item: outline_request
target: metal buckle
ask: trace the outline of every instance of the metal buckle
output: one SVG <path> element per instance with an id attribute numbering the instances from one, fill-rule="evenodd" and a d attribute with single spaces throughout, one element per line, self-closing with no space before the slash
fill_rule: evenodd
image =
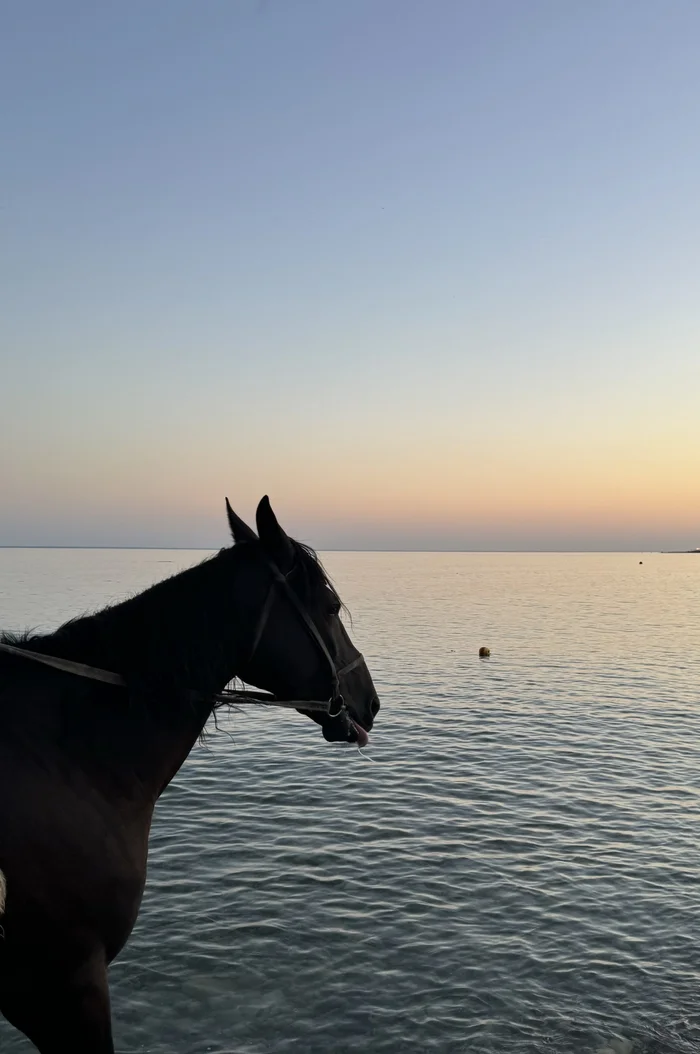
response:
<path id="1" fill-rule="evenodd" d="M 337 717 L 342 711 L 344 707 L 344 699 L 342 694 L 338 693 L 330 700 L 330 704 L 328 712 L 330 717 Z"/>

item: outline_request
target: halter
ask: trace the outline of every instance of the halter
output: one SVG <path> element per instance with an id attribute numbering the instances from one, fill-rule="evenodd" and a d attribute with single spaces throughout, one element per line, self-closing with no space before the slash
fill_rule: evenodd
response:
<path id="1" fill-rule="evenodd" d="M 314 622 L 307 610 L 289 583 L 288 578 L 294 570 L 294 564 L 286 576 L 273 561 L 266 557 L 264 558 L 272 575 L 272 580 L 257 623 L 251 650 L 246 663 L 250 663 L 258 648 L 271 613 L 276 594 L 276 587 L 280 586 L 300 616 L 304 625 L 328 662 L 332 679 L 332 688 L 329 700 L 328 712 L 330 716 L 338 716 L 344 707 L 344 699 L 340 689 L 340 679 L 365 661 L 361 653 L 343 667 L 338 668 Z"/>

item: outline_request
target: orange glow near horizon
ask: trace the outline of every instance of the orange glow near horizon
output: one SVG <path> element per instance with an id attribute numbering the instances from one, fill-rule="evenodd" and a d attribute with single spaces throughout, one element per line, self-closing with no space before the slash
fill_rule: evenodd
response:
<path id="1" fill-rule="evenodd" d="M 111 457 L 107 472 L 103 461 L 35 470 L 36 493 L 20 501 L 19 489 L 27 480 L 15 479 L 14 508 L 27 519 L 43 516 L 49 509 L 57 524 L 69 514 L 100 533 L 115 535 L 140 523 L 148 525 L 148 538 L 167 544 L 172 534 L 205 545 L 225 542 L 224 495 L 228 496 L 239 513 L 252 521 L 258 498 L 268 492 L 283 523 L 309 540 L 332 538 L 340 530 L 346 546 L 354 533 L 367 540 L 375 533 L 382 545 L 390 544 L 392 531 L 441 544 L 442 536 L 467 542 L 475 531 L 486 545 L 490 531 L 509 538 L 560 535 L 563 545 L 570 532 L 577 548 L 588 533 L 598 538 L 608 534 L 617 545 L 644 532 L 677 538 L 687 536 L 688 547 L 697 543 L 700 521 L 700 447 L 639 449 L 577 449 L 536 444 L 533 438 L 519 447 L 492 446 L 480 455 L 421 444 L 405 451 L 378 450 L 373 460 L 369 451 L 355 450 L 355 461 L 340 459 L 334 469 L 328 450 L 310 448 L 303 466 L 293 458 L 286 460 L 275 450 L 257 448 L 248 460 L 227 456 L 222 444 L 215 459 L 202 449 L 200 457 L 173 457 L 172 450 L 154 448 L 141 459 L 122 449 Z"/>
<path id="2" fill-rule="evenodd" d="M 221 5 L 220 33 L 196 16 L 198 45 L 176 20 L 165 44 L 152 5 L 140 5 L 144 34 L 106 20 L 78 19 L 67 35 L 20 4 L 5 63 L 13 88 L 3 215 L 3 250 L 11 266 L 2 310 L 0 544 L 218 545 L 226 542 L 223 496 L 248 520 L 266 492 L 287 528 L 317 547 L 690 547 L 700 542 L 700 237 L 698 124 L 700 120 L 699 5 L 687 5 L 670 20 L 663 5 L 646 5 L 644 17 L 630 19 L 625 4 L 558 5 L 554 22 L 548 5 L 490 4 L 402 5 L 394 0 L 391 16 L 379 5 L 328 4 L 270 4 L 263 16 L 240 4 Z M 78 55 L 94 55 L 97 39 L 105 61 L 86 65 Z"/>

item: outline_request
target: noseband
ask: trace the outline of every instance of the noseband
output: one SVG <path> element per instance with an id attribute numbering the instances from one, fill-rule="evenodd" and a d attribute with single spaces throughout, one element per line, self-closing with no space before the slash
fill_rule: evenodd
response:
<path id="1" fill-rule="evenodd" d="M 295 570 L 294 565 L 287 575 L 283 574 L 274 562 L 266 557 L 265 559 L 272 576 L 272 580 L 257 623 L 252 646 L 246 663 L 250 663 L 257 650 L 269 619 L 276 595 L 276 588 L 281 587 L 285 596 L 289 599 L 312 638 L 327 661 L 331 672 L 332 684 L 328 712 L 330 716 L 338 716 L 343 708 L 344 700 L 340 687 L 340 679 L 365 661 L 361 652 L 353 660 L 342 667 L 338 668 L 312 618 L 288 581 L 288 576 Z"/>

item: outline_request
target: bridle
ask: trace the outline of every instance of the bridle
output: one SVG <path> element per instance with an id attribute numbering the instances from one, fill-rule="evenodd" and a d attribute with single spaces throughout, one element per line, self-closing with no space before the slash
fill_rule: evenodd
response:
<path id="1" fill-rule="evenodd" d="M 303 710 L 324 712 L 335 718 L 342 712 L 345 705 L 340 686 L 341 679 L 365 661 L 361 653 L 343 667 L 338 668 L 312 618 L 288 581 L 296 565 L 285 576 L 271 559 L 264 557 L 272 576 L 272 580 L 257 622 L 252 644 L 246 663 L 250 663 L 260 643 L 274 603 L 277 586 L 281 586 L 328 663 L 332 679 L 331 691 L 327 700 L 281 699 L 270 694 L 247 689 L 235 690 L 225 690 L 210 697 L 215 702 L 239 704 L 255 704 L 270 705 Z M 0 651 L 68 673 L 88 679 L 121 687 L 127 687 L 127 682 L 122 675 L 57 656 L 42 653 L 0 642 Z M 189 695 L 199 698 L 202 694 L 192 690 Z"/>
<path id="2" fill-rule="evenodd" d="M 332 682 L 328 712 L 331 717 L 339 716 L 344 706 L 344 700 L 340 685 L 341 678 L 363 663 L 365 659 L 361 653 L 343 667 L 338 668 L 309 612 L 295 592 L 288 579 L 297 567 L 293 564 L 286 576 L 269 557 L 265 556 L 265 562 L 272 576 L 271 582 L 257 622 L 251 649 L 246 660 L 245 665 L 251 662 L 259 646 L 271 613 L 277 593 L 277 587 L 281 587 L 285 596 L 292 604 L 305 627 L 327 661 L 331 672 Z"/>

